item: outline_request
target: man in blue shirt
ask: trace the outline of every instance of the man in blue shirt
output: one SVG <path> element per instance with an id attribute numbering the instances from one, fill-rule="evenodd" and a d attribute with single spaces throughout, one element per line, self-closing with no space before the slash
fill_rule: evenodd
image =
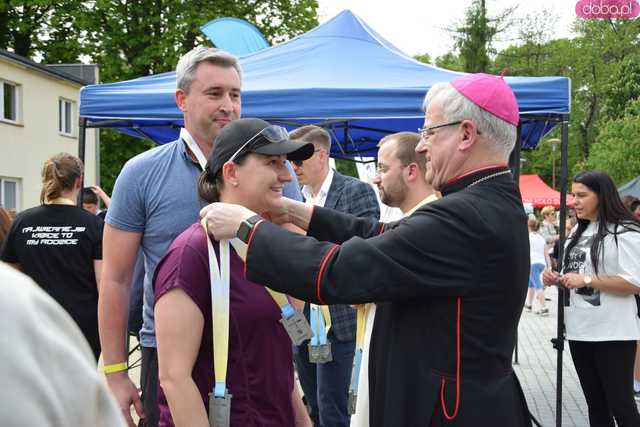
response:
<path id="1" fill-rule="evenodd" d="M 129 412 L 132 404 L 145 426 L 157 426 L 157 400 L 158 372 L 153 313 L 153 297 L 152 280 L 157 264 L 174 238 L 197 220 L 199 210 L 203 205 L 197 194 L 196 183 L 219 131 L 231 121 L 240 117 L 241 105 L 241 70 L 236 57 L 220 50 L 200 47 L 189 52 L 180 59 L 176 71 L 176 103 L 184 115 L 184 125 L 178 140 L 155 148 L 130 159 L 123 168 L 116 182 L 106 221 L 103 243 L 104 260 L 103 281 L 99 302 L 99 328 L 107 381 L 119 404 L 130 426 L 134 424 Z M 141 385 L 143 390 L 142 403 L 135 386 L 128 376 L 125 350 L 128 296 L 135 261 L 140 246 L 144 255 L 144 296 L 143 325 L 140 335 L 142 354 Z M 285 196 L 301 199 L 296 182 L 292 181 L 285 189 Z"/>

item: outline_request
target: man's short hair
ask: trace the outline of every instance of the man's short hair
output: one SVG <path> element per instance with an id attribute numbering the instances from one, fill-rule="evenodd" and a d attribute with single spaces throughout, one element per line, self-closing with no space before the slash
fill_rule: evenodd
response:
<path id="1" fill-rule="evenodd" d="M 98 203 L 98 196 L 94 193 L 92 189 L 88 187 L 84 187 L 82 191 L 82 203 L 85 204 L 93 204 L 97 205 Z"/>
<path id="2" fill-rule="evenodd" d="M 515 126 L 482 109 L 458 92 L 450 83 L 441 82 L 433 85 L 426 95 L 423 104 L 423 109 L 425 112 L 428 104 L 435 102 L 442 106 L 443 115 L 445 122 L 453 122 L 467 119 L 473 121 L 486 140 L 492 145 L 493 151 L 502 155 L 507 160 L 515 145 L 517 130 Z"/>
<path id="3" fill-rule="evenodd" d="M 310 142 L 325 149 L 329 154 L 331 145 L 331 136 L 326 130 L 321 127 L 314 125 L 307 125 L 298 128 L 289 133 L 292 140 L 301 140 L 306 142 Z"/>
<path id="4" fill-rule="evenodd" d="M 176 68 L 176 76 L 177 88 L 182 90 L 186 94 L 188 94 L 192 83 L 195 78 L 196 71 L 200 63 L 207 62 L 222 67 L 229 68 L 233 67 L 242 81 L 242 71 L 238 59 L 234 56 L 222 50 L 214 48 L 207 48 L 201 46 L 193 49 L 181 57 Z"/>
<path id="5" fill-rule="evenodd" d="M 381 139 L 377 146 L 380 147 L 385 144 L 391 142 L 395 142 L 395 155 L 400 161 L 403 166 L 409 165 L 411 163 L 416 163 L 422 172 L 426 172 L 426 157 L 422 154 L 418 154 L 415 150 L 420 140 L 420 136 L 418 133 L 410 132 L 400 132 L 398 133 L 390 134 Z"/>

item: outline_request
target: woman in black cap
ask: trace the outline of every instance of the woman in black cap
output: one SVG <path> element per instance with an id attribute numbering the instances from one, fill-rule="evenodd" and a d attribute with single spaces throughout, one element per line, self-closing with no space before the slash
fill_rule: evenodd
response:
<path id="1" fill-rule="evenodd" d="M 306 415 L 301 401 L 294 392 L 292 352 L 291 341 L 280 320 L 292 315 L 292 307 L 282 295 L 270 293 L 264 286 L 246 280 L 244 274 L 243 243 L 231 240 L 231 251 L 227 241 L 208 243 L 205 229 L 197 222 L 176 238 L 159 264 L 154 277 L 156 327 L 158 346 L 159 374 L 161 388 L 159 392 L 160 426 L 209 426 L 208 415 L 215 426 L 295 426 L 306 420 Z M 285 129 L 258 119 L 239 119 L 224 127 L 216 139 L 206 167 L 198 182 L 199 196 L 208 202 L 223 201 L 240 204 L 265 214 L 273 199 L 282 197 L 282 187 L 291 177 L 285 164 L 286 160 L 305 160 L 313 154 L 313 144 L 290 141 Z"/>

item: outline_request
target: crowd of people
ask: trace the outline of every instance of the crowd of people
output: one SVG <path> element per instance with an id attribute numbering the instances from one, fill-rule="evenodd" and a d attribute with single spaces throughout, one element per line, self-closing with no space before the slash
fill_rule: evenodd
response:
<path id="1" fill-rule="evenodd" d="M 217 49 L 197 48 L 182 56 L 176 69 L 176 103 L 185 120 L 178 139 L 129 159 L 119 174 L 111 198 L 98 187 L 83 188 L 83 163 L 65 152 L 51 157 L 43 165 L 41 205 L 19 213 L 14 219 L 0 208 L 0 259 L 30 277 L 40 287 L 0 264 L 2 279 L 20 285 L 17 302 L 48 313 L 39 320 L 17 310 L 15 320 L 27 325 L 47 321 L 49 338 L 33 335 L 36 342 L 60 335 L 56 346 L 45 344 L 53 363 L 75 360 L 83 377 L 68 398 L 82 413 L 53 415 L 64 425 L 134 425 L 138 417 L 140 426 L 319 426 L 326 427 L 479 425 L 532 426 L 527 403 L 511 362 L 521 310 L 548 316 L 544 286 L 559 286 L 570 291 L 570 305 L 566 309 L 566 334 L 593 426 L 639 426 L 640 418 L 633 396 L 636 343 L 640 338 L 640 200 L 622 200 L 606 172 L 586 171 L 573 178 L 574 210 L 567 215 L 566 242 L 561 242 L 555 208 L 546 207 L 528 218 L 507 162 L 515 143 L 519 114 L 514 93 L 501 77 L 475 73 L 433 85 L 424 98 L 425 121 L 419 132 L 397 132 L 379 140 L 375 185 L 384 204 L 401 209 L 404 218 L 388 223 L 381 221 L 379 204 L 372 186 L 329 168 L 331 136 L 323 127 L 308 125 L 291 130 L 241 115 L 242 70 L 235 57 Z M 128 373 L 127 345 L 132 307 L 142 307 L 138 332 L 142 353 L 141 394 Z M 25 385 L 17 356 L 0 362 L 0 369 Z M 94 366 L 101 354 L 109 391 L 86 366 Z M 28 340 L 15 352 L 33 353 Z M 0 292 L 8 294 L 14 285 L 1 285 Z"/>

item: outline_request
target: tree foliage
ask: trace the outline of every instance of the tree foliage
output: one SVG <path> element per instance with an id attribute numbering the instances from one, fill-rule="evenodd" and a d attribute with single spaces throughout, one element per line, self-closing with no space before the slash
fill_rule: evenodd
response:
<path id="1" fill-rule="evenodd" d="M 605 121 L 617 118 L 623 113 L 632 113 L 637 105 L 637 101 L 640 97 L 640 54 L 634 54 L 628 56 L 618 64 L 607 83 L 603 85 L 602 119 Z"/>
<path id="2" fill-rule="evenodd" d="M 487 12 L 486 4 L 486 0 L 473 0 L 471 6 L 466 10 L 464 22 L 450 29 L 454 33 L 455 47 L 459 52 L 464 71 L 469 72 L 484 72 L 488 71 L 491 65 L 491 56 L 495 53 L 492 44 L 497 34 L 503 32 L 514 9 L 513 8 L 507 9 L 499 15 L 495 17 L 490 17 Z"/>
<path id="3" fill-rule="evenodd" d="M 640 174 L 640 97 L 628 104 L 625 116 L 614 118 L 603 123 L 602 128 L 596 141 L 593 145 L 587 164 L 588 169 L 598 169 L 607 171 L 618 185 L 623 184 Z"/>
<path id="4" fill-rule="evenodd" d="M 438 67 L 454 71 L 464 71 L 464 65 L 461 58 L 453 52 L 449 52 L 445 54 L 436 58 L 435 63 Z"/>
<path id="5" fill-rule="evenodd" d="M 417 55 L 413 58 L 419 61 L 424 63 L 429 64 L 432 62 L 431 57 L 428 53 L 425 53 Z"/>

